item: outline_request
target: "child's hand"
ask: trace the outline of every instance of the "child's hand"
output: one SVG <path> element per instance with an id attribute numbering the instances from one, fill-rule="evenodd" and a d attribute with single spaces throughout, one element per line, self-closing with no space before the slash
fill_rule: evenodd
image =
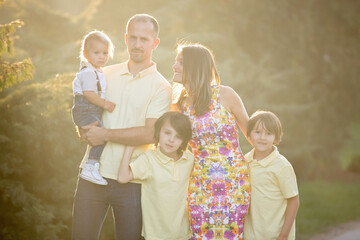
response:
<path id="1" fill-rule="evenodd" d="M 111 113 L 111 111 L 112 113 L 116 105 L 115 103 L 109 101 L 105 101 L 104 105 L 104 109 Z"/>

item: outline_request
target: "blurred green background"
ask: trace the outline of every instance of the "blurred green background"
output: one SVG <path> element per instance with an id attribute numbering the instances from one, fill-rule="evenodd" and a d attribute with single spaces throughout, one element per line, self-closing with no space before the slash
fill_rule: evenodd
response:
<path id="1" fill-rule="evenodd" d="M 298 239 L 305 239 L 311 234 L 341 222 L 360 218 L 360 206 L 351 194 L 359 195 L 360 183 L 360 80 L 360 0 L 279 0 L 269 1 L 253 0 L 141 0 L 135 1 L 113 0 L 10 0 L 6 1 L 0 0 L 0 74 L 0 239 L 69 239 L 71 228 L 71 210 L 79 164 L 85 149 L 85 144 L 78 141 L 71 118 L 72 94 L 71 83 L 79 67 L 79 50 L 82 37 L 88 32 L 95 29 L 105 31 L 115 43 L 115 57 L 108 64 L 117 63 L 127 59 L 124 35 L 127 20 L 136 13 L 147 13 L 153 15 L 160 23 L 160 45 L 153 55 L 159 70 L 167 79 L 171 80 L 176 46 L 178 41 L 200 42 L 213 50 L 223 84 L 231 86 L 241 96 L 249 115 L 258 109 L 272 110 L 280 117 L 284 128 L 284 137 L 279 149 L 294 166 L 300 188 L 301 203 L 297 223 Z M 340 215 L 334 210 L 333 216 L 323 215 L 311 209 L 334 201 L 338 202 Z M 105 224 L 101 239 L 113 239 L 113 228 L 109 217 Z M 242 148 L 245 153 L 252 149 L 242 136 Z M 17 18 L 24 22 L 24 26 L 18 22 L 9 23 Z M 345 202 L 354 207 L 341 209 Z"/>

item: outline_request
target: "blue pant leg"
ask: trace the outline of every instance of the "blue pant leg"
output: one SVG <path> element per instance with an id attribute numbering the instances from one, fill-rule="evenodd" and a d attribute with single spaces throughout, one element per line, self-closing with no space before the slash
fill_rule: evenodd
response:
<path id="1" fill-rule="evenodd" d="M 101 155 L 105 146 L 105 144 L 100 145 L 91 147 L 89 154 L 88 160 L 89 159 L 96 160 L 100 160 Z"/>
<path id="2" fill-rule="evenodd" d="M 80 178 L 79 177 L 74 201 L 72 239 L 75 240 L 98 240 L 100 235 L 101 229 L 110 205 L 112 207 L 114 220 L 115 224 L 116 240 L 141 240 L 142 219 L 141 208 L 141 185 L 134 183 L 121 184 L 112 179 L 105 179 L 108 181 L 108 185 L 104 186 L 94 184 Z"/>
<path id="3" fill-rule="evenodd" d="M 116 234 L 116 240 L 138 240 L 142 239 L 141 235 L 142 223 L 141 200 L 141 184 L 134 183 L 120 184 L 116 180 L 110 179 L 106 179 L 108 182 L 108 187 L 111 188 L 110 195 L 110 201 L 113 212 Z"/>
<path id="4" fill-rule="evenodd" d="M 110 206 L 107 195 L 108 191 L 106 186 L 97 185 L 87 181 L 79 178 L 77 188 L 75 193 L 73 209 L 72 228 L 72 240 L 98 240 L 100 236 L 102 226 L 105 220 L 108 210 Z"/>
<path id="5" fill-rule="evenodd" d="M 89 150 L 89 155 L 88 159 L 96 160 L 100 160 L 100 158 L 106 143 L 104 143 L 104 144 L 96 146 L 91 147 L 90 152 Z M 101 119 L 97 119 L 98 123 L 98 127 L 102 127 L 103 125 L 101 121 L 99 120 Z"/>

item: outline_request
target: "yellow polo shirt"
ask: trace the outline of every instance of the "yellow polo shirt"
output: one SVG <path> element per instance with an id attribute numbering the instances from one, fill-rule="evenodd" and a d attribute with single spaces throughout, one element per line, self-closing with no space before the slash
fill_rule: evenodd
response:
<path id="1" fill-rule="evenodd" d="M 105 97 L 108 101 L 114 102 L 117 105 L 112 113 L 105 111 L 102 116 L 102 121 L 105 128 L 112 129 L 121 129 L 135 127 L 144 126 L 147 118 L 158 118 L 170 109 L 172 96 L 172 89 L 169 83 L 157 70 L 155 62 L 153 65 L 134 76 L 130 72 L 128 68 L 128 62 L 109 66 L 104 68 L 107 85 Z M 100 174 L 104 177 L 116 180 L 120 163 L 123 156 L 125 145 L 119 144 L 112 142 L 107 142 L 100 158 Z M 149 145 L 137 147 L 134 152 L 134 157 L 149 149 Z M 80 166 L 81 168 L 87 160 L 88 150 Z"/>
<path id="2" fill-rule="evenodd" d="M 244 234 L 245 240 L 265 240 L 276 239 L 280 233 L 284 222 L 287 203 L 287 199 L 298 195 L 296 176 L 292 166 L 286 158 L 280 154 L 276 147 L 275 147 L 274 151 L 264 159 L 258 161 L 253 158 L 254 154 L 254 149 L 245 155 L 245 157 L 249 164 L 250 169 L 251 191 L 251 199 L 249 211 L 245 221 Z M 295 221 L 288 236 L 289 240 L 295 239 Z"/>
<path id="3" fill-rule="evenodd" d="M 144 152 L 137 159 L 130 163 L 134 178 L 142 181 L 141 199 L 143 223 L 143 227 L 142 234 L 146 240 L 188 240 L 190 227 L 187 213 L 186 204 L 187 194 L 190 174 L 193 168 L 194 158 L 192 154 L 188 152 L 184 152 L 183 156 L 179 160 L 175 161 L 165 155 L 157 148 L 156 150 Z"/>

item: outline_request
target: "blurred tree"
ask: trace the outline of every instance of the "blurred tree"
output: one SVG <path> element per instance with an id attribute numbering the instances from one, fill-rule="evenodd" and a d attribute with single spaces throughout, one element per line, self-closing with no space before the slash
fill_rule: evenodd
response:
<path id="1" fill-rule="evenodd" d="M 21 29 L 19 33 L 19 38 L 16 45 L 18 53 L 25 56 L 31 56 L 32 61 L 37 70 L 35 75 L 36 81 L 44 81 L 60 72 L 73 72 L 79 69 L 79 60 L 77 57 L 79 54 L 80 44 L 82 37 L 89 30 L 93 30 L 90 26 L 86 26 L 84 22 L 76 23 L 72 16 L 64 12 L 53 9 L 40 0 L 13 0 L 6 3 L 3 9 L 0 9 L 0 20 L 18 18 L 22 19 L 26 24 L 26 28 Z"/>
<path id="2" fill-rule="evenodd" d="M 344 170 L 348 170 L 356 173 L 360 173 L 360 147 L 359 149 L 360 143 L 360 122 L 357 122 L 350 125 L 347 130 L 349 137 L 345 142 L 342 149 L 341 148 L 340 155 L 341 165 Z"/>
<path id="3" fill-rule="evenodd" d="M 13 54 L 13 40 L 12 36 L 15 32 L 17 28 L 21 28 L 24 24 L 21 20 L 15 20 L 11 22 L 6 24 L 0 24 L 0 92 L 5 88 L 7 88 L 24 81 L 31 79 L 33 76 L 33 72 L 34 68 L 30 58 L 25 59 L 19 62 L 12 63 L 4 59 L 5 54 Z M 4 1 L 6 0 L 0 0 L 0 8 Z"/>
<path id="4" fill-rule="evenodd" d="M 70 110 L 72 102 L 71 82 L 75 75 L 57 76 L 41 84 L 35 83 L 22 86 L 13 91 L 0 101 L 0 111 L 2 115 L 0 122 L 0 197 L 0 239 L 47 239 L 51 240 L 58 239 L 70 239 L 72 199 L 75 188 L 76 176 L 85 145 L 79 145 L 73 124 L 71 120 Z"/>

